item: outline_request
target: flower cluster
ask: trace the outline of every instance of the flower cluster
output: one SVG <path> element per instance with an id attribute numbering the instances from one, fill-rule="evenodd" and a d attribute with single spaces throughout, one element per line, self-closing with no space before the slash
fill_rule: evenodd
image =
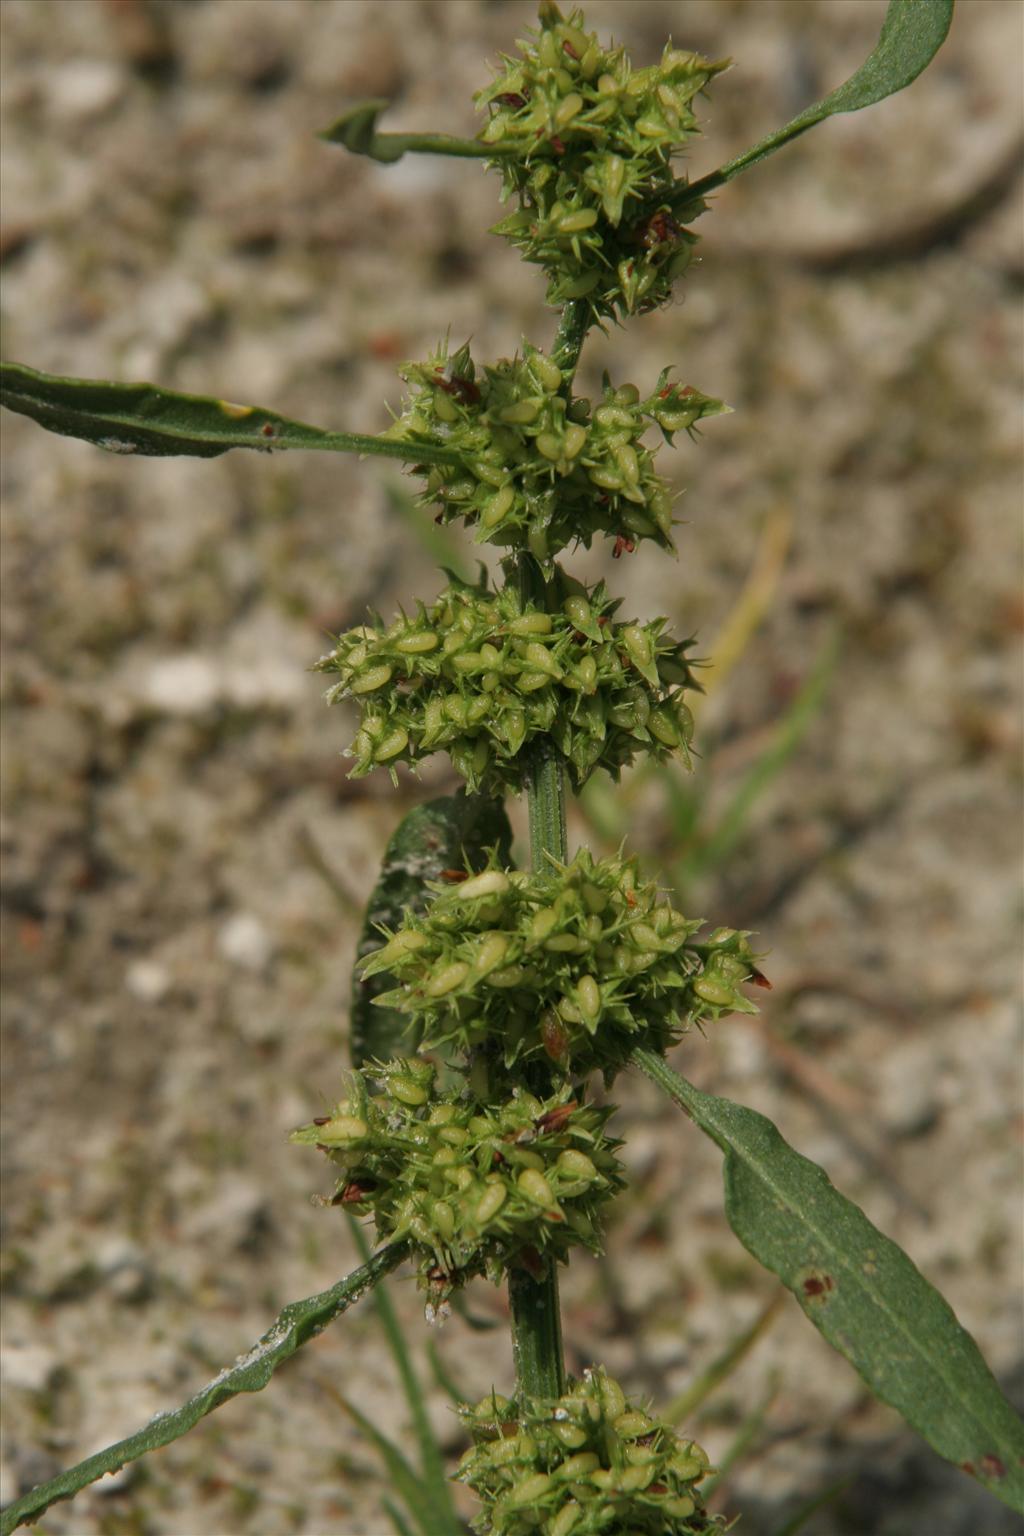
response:
<path id="1" fill-rule="evenodd" d="M 455 1478 L 471 1486 L 485 1504 L 475 1528 L 492 1536 L 616 1536 L 626 1531 L 641 1536 L 689 1536 L 721 1529 L 722 1521 L 706 1514 L 696 1484 L 709 1472 L 709 1461 L 704 1450 L 627 1401 L 620 1386 L 601 1369 L 589 1371 L 556 1401 L 530 1400 L 515 1402 L 493 1394 L 462 1413 L 474 1443 L 463 1458 Z"/>
<path id="2" fill-rule="evenodd" d="M 719 928 L 698 945 L 692 942 L 701 920 L 689 920 L 660 898 L 656 886 L 639 879 L 636 861 L 613 858 L 596 861 L 585 848 L 571 861 L 529 874 L 492 867 L 453 886 L 434 883 L 435 901 L 420 915 L 410 915 L 382 948 L 361 962 L 364 976 L 389 971 L 400 984 L 377 1001 L 406 1013 L 424 1027 L 424 1045 L 470 1048 L 489 1042 L 508 1068 L 535 1060 L 580 1076 L 599 1067 L 609 1083 L 637 1045 L 663 1052 L 687 1027 L 733 1011 L 756 1012 L 741 990 L 744 982 L 760 978 L 745 933 Z"/>
<path id="3" fill-rule="evenodd" d="M 567 1086 L 544 1102 L 518 1088 L 506 1102 L 480 1103 L 471 1091 L 437 1089 L 435 1067 L 422 1059 L 400 1059 L 368 1067 L 353 1076 L 346 1097 L 327 1115 L 293 1133 L 292 1140 L 320 1147 L 343 1172 L 332 1201 L 358 1213 L 373 1212 L 378 1238 L 387 1243 L 406 1238 L 415 1249 L 421 1279 L 435 1308 L 455 1286 L 480 1273 L 500 1282 L 510 1264 L 523 1263 L 534 1269 L 548 1260 L 564 1260 L 574 1244 L 598 1250 L 601 1209 L 624 1183 L 614 1151 L 620 1144 L 606 1135 L 603 1126 L 614 1110 L 578 1102 Z M 368 1091 L 374 1081 L 383 1092 Z"/>
<path id="4" fill-rule="evenodd" d="M 674 642 L 663 635 L 665 621 L 614 623 L 616 608 L 603 583 L 588 589 L 556 569 L 539 606 L 523 600 L 513 582 L 499 592 L 453 579 L 433 604 L 385 625 L 382 620 L 344 633 L 317 669 L 339 676 L 327 699 L 351 697 L 360 705 L 360 722 L 350 754 L 356 759 L 352 777 L 361 777 L 380 764 L 416 763 L 437 750 L 445 750 L 471 791 L 508 792 L 522 788 L 529 744 L 541 735 L 552 743 L 577 788 L 600 766 L 615 776 L 641 752 L 660 759 L 677 750 L 686 758 L 693 720 L 682 696 L 684 687 L 697 688 L 685 654 L 692 642 Z"/>
<path id="5" fill-rule="evenodd" d="M 462 518 L 475 528 L 477 541 L 529 552 L 544 563 L 569 543 L 588 545 L 599 532 L 620 540 L 619 548 L 645 538 L 671 550 L 672 508 L 666 482 L 654 472 L 654 452 L 640 440 L 652 425 L 659 427 L 666 439 L 727 408 L 719 401 L 669 381 L 668 369 L 661 374 L 655 391 L 644 399 L 633 383 L 615 387 L 606 377 L 601 402 L 592 410 L 589 400 L 566 398 L 562 373 L 551 358 L 526 343 L 523 356 L 501 361 L 478 374 L 466 343 L 451 355 L 444 343 L 426 362 L 406 364 L 401 375 L 413 388 L 404 410 L 384 435 L 404 441 L 441 444 L 458 453 L 457 464 L 425 467 L 426 485 L 420 504 L 439 506 L 442 522 Z"/>
<path id="6" fill-rule="evenodd" d="M 480 137 L 495 148 L 493 164 L 502 174 L 505 196 L 515 195 L 520 206 L 495 228 L 549 275 L 547 299 L 552 305 L 585 297 L 597 315 L 640 312 L 663 303 L 692 258 L 695 236 L 676 222 L 672 212 L 686 183 L 675 178 L 671 157 L 699 131 L 692 103 L 728 61 L 714 62 L 668 45 L 658 65 L 634 70 L 623 48 L 604 48 L 593 33 L 584 32 L 582 14 L 575 10 L 566 22 L 552 2 L 541 7 L 541 27 L 520 44 L 520 56 L 503 56 L 501 73 L 477 98 L 490 115 Z"/>

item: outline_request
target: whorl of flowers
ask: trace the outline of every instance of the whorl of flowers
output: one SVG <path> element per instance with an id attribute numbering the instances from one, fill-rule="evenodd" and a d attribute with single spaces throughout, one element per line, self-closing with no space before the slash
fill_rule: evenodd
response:
<path id="1" fill-rule="evenodd" d="M 380 764 L 416 763 L 436 751 L 445 750 L 471 791 L 507 792 L 522 789 L 530 745 L 538 736 L 550 740 L 578 789 L 598 766 L 615 776 L 641 752 L 660 759 L 678 750 L 686 759 L 693 721 L 682 690 L 697 687 L 685 654 L 692 642 L 677 643 L 663 635 L 665 621 L 614 623 L 612 617 L 619 605 L 609 599 L 604 583 L 588 589 L 556 569 L 541 607 L 523 600 L 514 582 L 497 592 L 453 578 L 433 604 L 385 625 L 381 620 L 345 632 L 317 668 L 339 676 L 327 699 L 353 698 L 360 707 L 360 721 L 350 753 L 356 760 L 351 777 L 361 777 Z"/>
<path id="2" fill-rule="evenodd" d="M 503 55 L 501 73 L 476 98 L 490 115 L 480 137 L 496 149 L 493 165 L 502 175 L 505 196 L 515 195 L 519 208 L 494 228 L 549 275 L 547 299 L 554 306 L 585 297 L 598 316 L 641 312 L 663 303 L 692 258 L 696 237 L 677 223 L 672 212 L 686 183 L 674 176 L 671 157 L 698 133 L 693 100 L 726 65 L 667 45 L 658 64 L 635 70 L 622 47 L 604 48 L 595 34 L 584 31 L 582 13 L 574 10 L 566 22 L 555 4 L 542 5 L 539 29 L 531 29 L 517 56 Z"/>
<path id="3" fill-rule="evenodd" d="M 645 538 L 671 550 L 672 508 L 667 483 L 654 472 L 654 452 L 640 440 L 651 426 L 658 426 L 666 439 L 727 408 L 721 402 L 669 381 L 669 369 L 662 372 L 655 391 L 644 399 L 633 383 L 614 387 L 606 377 L 601 401 L 593 411 L 588 400 L 565 398 L 562 373 L 553 360 L 527 343 L 522 356 L 485 367 L 479 377 L 466 343 L 450 355 L 445 342 L 426 362 L 406 364 L 401 375 L 414 387 L 404 411 L 384 435 L 405 441 L 442 444 L 460 454 L 458 464 L 425 468 L 426 486 L 419 503 L 439 507 L 442 522 L 461 518 L 474 527 L 477 541 L 531 554 L 544 563 L 571 543 L 589 545 L 599 532 L 619 540 L 618 549 Z"/>
<path id="4" fill-rule="evenodd" d="M 376 1000 L 408 1014 L 423 1027 L 425 1049 L 442 1045 L 467 1049 L 488 1044 L 507 1067 L 536 1060 L 580 1077 L 598 1067 L 609 1083 L 637 1045 L 663 1052 L 687 1027 L 733 1011 L 756 1012 L 741 990 L 744 982 L 760 979 L 745 933 L 719 928 L 698 944 L 693 939 L 702 922 L 685 918 L 638 876 L 636 861 L 612 858 L 597 861 L 583 848 L 571 862 L 531 873 L 492 867 L 455 885 L 432 884 L 436 897 L 421 915 L 411 915 L 382 948 L 361 962 L 364 976 L 389 971 L 400 985 Z"/>
<path id="5" fill-rule="evenodd" d="M 694 1442 L 677 1436 L 673 1429 L 627 1401 L 621 1388 L 602 1368 L 587 1372 L 556 1401 L 532 1399 L 511 1401 L 494 1393 L 461 1413 L 475 1443 L 463 1457 L 455 1477 L 473 1488 L 485 1506 L 473 1528 L 487 1536 L 645 1536 L 692 1536 L 721 1529 L 721 1519 L 706 1514 L 697 1485 L 710 1469 L 707 1454 Z"/>
<path id="6" fill-rule="evenodd" d="M 520 1088 L 507 1101 L 483 1103 L 469 1090 L 438 1090 L 434 1065 L 421 1059 L 401 1059 L 364 1068 L 353 1076 L 346 1095 L 330 1114 L 295 1132 L 291 1140 L 319 1146 L 342 1171 L 332 1202 L 357 1213 L 372 1212 L 380 1241 L 408 1240 L 413 1246 L 422 1284 L 436 1307 L 457 1284 L 484 1273 L 497 1283 L 517 1262 L 535 1268 L 549 1259 L 564 1260 L 574 1245 L 600 1249 L 599 1224 L 603 1207 L 624 1182 L 614 1150 L 621 1144 L 605 1135 L 603 1127 L 614 1110 L 578 1102 L 568 1086 L 543 1102 Z M 369 1092 L 372 1082 L 380 1085 L 381 1093 Z"/>

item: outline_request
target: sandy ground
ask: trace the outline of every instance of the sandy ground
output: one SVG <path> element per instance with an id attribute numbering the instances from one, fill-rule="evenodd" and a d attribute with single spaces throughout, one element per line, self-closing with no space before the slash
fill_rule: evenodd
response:
<path id="1" fill-rule="evenodd" d="M 710 655 L 753 570 L 761 572 L 766 614 L 701 714 L 703 831 L 713 828 L 833 636 L 841 645 L 822 704 L 788 767 L 759 798 L 730 854 L 680 890 L 686 909 L 759 931 L 775 986 L 759 1021 L 732 1020 L 677 1052 L 692 1079 L 768 1112 L 941 1286 L 1005 1383 L 1020 1385 L 1019 709 L 1021 677 L 1019 68 L 1024 12 L 1016 0 L 961 0 L 948 48 L 912 91 L 868 113 L 828 124 L 720 195 L 682 304 L 590 345 L 582 379 L 592 389 L 603 366 L 646 387 L 665 363 L 736 408 L 670 460 L 686 501 L 680 559 L 592 551 L 575 568 L 608 575 L 635 613 L 665 612 Z M 109 458 L 6 417 L 3 461 L 5 1376 L 4 1500 L 184 1398 L 260 1333 L 283 1303 L 329 1284 L 355 1262 L 339 1218 L 310 1204 L 325 1171 L 285 1135 L 336 1093 L 346 1058 L 346 995 L 358 913 L 402 807 L 453 784 L 441 763 L 401 786 L 345 780 L 345 718 L 325 711 L 312 665 L 328 631 L 437 587 L 425 528 L 396 509 L 397 469 L 318 456 L 134 462 Z M 3 0 L 3 352 L 54 372 L 160 381 L 263 403 L 324 425 L 379 431 L 400 394 L 394 368 L 450 331 L 489 359 L 552 334 L 540 278 L 483 231 L 497 216 L 496 185 L 473 164 L 407 160 L 389 170 L 351 159 L 312 137 L 354 97 L 394 98 L 393 124 L 472 132 L 471 91 L 533 12 L 523 3 L 331 0 Z M 51 1536 L 378 1536 L 381 1470 L 326 1387 L 404 1436 L 406 1416 L 372 1311 L 363 1308 L 329 1331 L 257 1398 L 235 1401 L 185 1441 L 46 1517 Z M 575 1261 L 563 1284 L 570 1365 L 599 1360 L 660 1405 L 700 1373 L 775 1293 L 723 1222 L 718 1153 L 641 1081 L 616 1090 L 635 1188 L 615 1212 L 606 1262 Z M 750 1536 L 770 1536 L 805 1499 L 843 1478 L 848 1490 L 805 1527 L 810 1536 L 1000 1536 L 1012 1518 L 908 1435 L 787 1302 L 767 1335 L 690 1428 L 720 1457 L 753 1407 L 770 1395 L 762 1430 L 718 1501 Z M 843 78 L 868 51 L 885 7 L 873 0 L 636 0 L 587 12 L 648 60 L 665 37 L 738 63 L 715 87 L 693 173 L 709 169 Z M 591 809 L 610 838 L 624 809 L 651 868 L 681 864 L 662 789 L 637 783 Z M 507 1335 L 454 1321 L 436 1342 L 468 1396 L 510 1383 Z M 421 1364 L 425 1334 L 413 1285 L 391 1285 Z M 436 1425 L 454 1454 L 460 1431 L 438 1392 Z M 500 1320 L 504 1298 L 481 1284 L 474 1312 Z M 602 841 L 575 813 L 572 835 Z"/>

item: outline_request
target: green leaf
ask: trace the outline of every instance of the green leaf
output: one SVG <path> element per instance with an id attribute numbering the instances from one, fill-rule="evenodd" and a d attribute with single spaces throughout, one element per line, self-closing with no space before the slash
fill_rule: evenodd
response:
<path id="1" fill-rule="evenodd" d="M 236 404 L 215 398 L 175 393 L 147 383 L 122 383 L 57 377 L 14 363 L 0 363 L 0 403 L 15 412 L 29 416 L 49 431 L 87 441 L 114 453 L 127 455 L 215 457 L 235 447 L 263 450 L 286 449 L 324 450 L 382 456 L 420 463 L 454 463 L 453 453 L 443 447 L 368 435 L 331 432 L 288 419 L 260 407 Z"/>
<path id="2" fill-rule="evenodd" d="M 733 1230 L 749 1251 L 784 1283 L 825 1338 L 852 1363 L 874 1393 L 897 1410 L 942 1456 L 963 1468 L 1010 1507 L 1024 1513 L 1024 1425 L 1005 1399 L 976 1345 L 946 1303 L 900 1248 L 872 1225 L 860 1209 L 836 1190 L 823 1170 L 790 1147 L 771 1122 L 759 1113 L 698 1090 L 647 1050 L 635 1052 L 634 1060 L 725 1153 L 726 1212 Z"/>
<path id="3" fill-rule="evenodd" d="M 864 64 L 841 86 L 732 161 L 694 183 L 675 199 L 678 210 L 727 182 L 831 115 L 857 111 L 887 98 L 911 84 L 928 65 L 946 38 L 952 19 L 954 0 L 890 0 L 877 45 Z"/>
<path id="4" fill-rule="evenodd" d="M 239 1393 L 258 1391 L 265 1387 L 279 1366 L 372 1288 L 406 1256 L 406 1244 L 398 1243 L 385 1248 L 363 1266 L 328 1290 L 286 1306 L 270 1329 L 231 1367 L 225 1369 L 177 1410 L 156 1415 L 142 1430 L 100 1451 L 6 1506 L 0 1517 L 0 1536 L 9 1536 L 19 1525 L 37 1519 L 55 1502 L 70 1497 L 99 1478 L 179 1438 L 211 1412 Z"/>
<path id="5" fill-rule="evenodd" d="M 446 868 L 475 870 L 484 866 L 484 851 L 497 845 L 502 863 L 510 862 L 511 830 L 501 801 L 463 791 L 425 803 L 408 812 L 387 845 L 378 882 L 371 895 L 357 949 L 358 960 L 382 946 L 381 928 L 398 929 L 406 912 L 422 912 L 430 898 L 425 882 L 438 879 Z M 393 1008 L 374 1006 L 374 999 L 397 985 L 389 971 L 363 979 L 357 967 L 353 974 L 351 1005 L 351 1056 L 356 1068 L 371 1060 L 383 1060 L 415 1050 L 407 1016 Z"/>
<path id="6" fill-rule="evenodd" d="M 385 164 L 393 163 L 409 152 L 429 153 L 466 158 L 497 158 L 503 150 L 475 139 L 465 139 L 444 134 L 419 133 L 381 134 L 376 131 L 377 118 L 391 105 L 386 99 L 369 99 L 351 107 L 329 127 L 317 135 L 326 142 L 342 145 L 353 153 L 366 156 Z"/>

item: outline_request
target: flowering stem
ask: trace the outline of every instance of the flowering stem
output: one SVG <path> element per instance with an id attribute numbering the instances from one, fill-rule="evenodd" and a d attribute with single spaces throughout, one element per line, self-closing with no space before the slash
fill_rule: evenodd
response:
<path id="1" fill-rule="evenodd" d="M 544 1277 L 535 1280 L 525 1269 L 508 1270 L 514 1368 L 518 1395 L 555 1399 L 564 1392 L 565 1383 L 557 1268 L 552 1260 Z M 564 771 L 550 742 L 541 739 L 534 748 L 527 786 L 531 863 L 534 871 L 544 869 L 548 855 L 564 863 L 568 855 L 566 824 Z M 591 316 L 587 302 L 571 301 L 563 307 L 550 356 L 567 377 L 563 388 L 569 393 Z M 523 599 L 539 598 L 543 591 L 543 577 L 537 563 L 525 553 L 517 561 L 516 573 Z"/>
<path id="2" fill-rule="evenodd" d="M 514 1368 L 518 1395 L 554 1399 L 561 1395 L 565 1388 L 557 1268 L 552 1260 L 544 1277 L 536 1279 L 524 1269 L 508 1270 Z M 527 789 L 532 869 L 544 868 L 547 854 L 565 862 L 567 851 L 563 770 L 548 742 L 543 741 L 535 747 Z M 526 585 L 537 570 L 527 555 L 520 563 L 520 580 Z"/>

